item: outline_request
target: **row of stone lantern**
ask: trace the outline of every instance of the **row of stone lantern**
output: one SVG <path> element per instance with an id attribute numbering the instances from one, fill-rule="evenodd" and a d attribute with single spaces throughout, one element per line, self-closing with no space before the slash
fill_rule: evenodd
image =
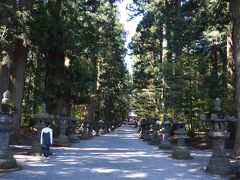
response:
<path id="1" fill-rule="evenodd" d="M 49 121 L 52 125 L 53 124 L 52 120 L 54 119 L 58 122 L 59 130 L 60 130 L 59 134 L 57 138 L 54 138 L 54 145 L 67 147 L 70 146 L 70 143 L 75 143 L 79 142 L 79 139 L 75 131 L 77 124 L 77 119 L 74 117 L 67 117 L 64 112 L 63 115 L 59 116 L 55 116 L 47 113 L 46 110 L 46 105 L 44 104 L 42 104 L 40 113 L 34 114 L 33 113 L 32 117 L 36 122 L 36 126 L 35 126 L 37 130 L 37 138 L 35 142 L 32 146 L 30 152 L 30 153 L 35 154 L 40 154 L 41 150 L 41 146 L 39 141 L 40 139 L 41 131 L 45 126 L 45 122 Z M 69 136 L 66 136 L 66 130 L 69 126 L 70 128 L 70 132 Z"/>
<path id="2" fill-rule="evenodd" d="M 226 130 L 226 126 L 228 122 L 236 122 L 237 119 L 228 115 L 223 116 L 221 113 L 221 100 L 216 97 L 214 110 L 210 116 L 203 114 L 200 115 L 200 119 L 201 121 L 210 123 L 210 128 L 208 134 L 207 132 L 207 137 L 211 140 L 213 148 L 212 156 L 210 158 L 206 167 L 206 172 L 214 175 L 225 176 L 230 174 L 231 172 L 230 159 L 226 156 L 225 145 L 225 141 L 229 138 L 230 134 Z M 181 121 L 175 121 L 171 122 L 170 120 L 164 120 L 162 124 L 162 128 L 161 132 L 162 136 L 162 141 L 159 143 L 160 139 L 159 135 L 160 127 L 158 124 L 157 126 L 156 120 L 152 125 L 152 135 L 150 126 L 151 124 L 145 119 L 141 122 L 139 132 L 140 130 L 140 138 L 151 142 L 148 144 L 158 144 L 160 149 L 173 149 L 171 158 L 178 159 L 191 159 L 190 151 L 188 149 L 185 145 L 185 140 L 187 137 L 187 133 L 185 129 L 185 122 L 180 120 Z M 169 140 L 170 131 L 173 125 L 177 128 L 173 131 L 176 136 L 177 138 L 177 145 L 173 146 Z M 149 140 L 149 135 L 151 137 Z"/>
<path id="3" fill-rule="evenodd" d="M 41 148 L 40 141 L 41 131 L 45 126 L 45 122 L 49 122 L 53 125 L 53 118 L 57 121 L 59 128 L 60 132 L 58 137 L 54 139 L 54 145 L 61 146 L 70 146 L 70 143 L 74 143 L 79 142 L 79 136 L 77 135 L 75 130 L 77 125 L 77 119 L 74 117 L 67 117 L 65 112 L 60 116 L 55 116 L 47 113 L 45 104 L 42 104 L 40 112 L 32 115 L 32 118 L 35 120 L 36 124 L 35 126 L 37 130 L 37 137 L 31 148 L 29 153 L 34 154 L 41 154 Z M 14 123 L 14 115 L 10 101 L 10 92 L 6 91 L 3 95 L 2 104 L 0 104 L 0 169 L 17 169 L 17 163 L 13 156 L 13 155 L 9 146 L 10 139 L 10 135 L 13 129 Z M 81 134 L 81 139 L 87 139 L 92 137 L 93 125 L 86 121 L 83 124 L 83 130 Z M 95 127 L 96 135 L 108 133 L 115 127 L 109 125 L 105 123 L 101 123 L 98 127 Z M 67 138 L 66 134 L 66 130 L 69 126 L 69 134 Z M 2 106 L 3 104 L 5 108 L 3 110 Z M 96 129 L 97 128 L 97 132 Z"/>
<path id="4" fill-rule="evenodd" d="M 187 133 L 185 129 L 185 122 L 183 121 L 176 121 L 172 122 L 168 120 L 163 121 L 162 126 L 162 141 L 160 141 L 160 136 L 159 132 L 160 130 L 160 126 L 155 119 L 151 125 L 150 121 L 144 119 L 141 121 L 140 130 L 140 138 L 144 140 L 149 142 L 149 144 L 159 145 L 160 150 L 161 149 L 173 149 L 172 156 L 172 158 L 179 159 L 190 159 L 192 158 L 188 149 L 185 145 L 185 138 L 187 137 Z M 174 147 L 169 140 L 169 136 L 172 124 L 176 125 L 176 129 L 174 132 L 178 140 L 177 144 Z"/>
<path id="5" fill-rule="evenodd" d="M 84 121 L 82 124 L 82 125 L 80 129 L 80 133 L 78 135 L 79 138 L 83 140 L 85 140 L 93 137 L 93 133 L 95 136 L 98 136 L 103 135 L 109 133 L 118 126 L 115 127 L 114 125 L 110 125 L 109 123 L 104 123 L 101 119 L 100 121 L 94 124 L 89 122 L 90 121 Z M 92 132 L 96 132 L 94 133 Z"/>

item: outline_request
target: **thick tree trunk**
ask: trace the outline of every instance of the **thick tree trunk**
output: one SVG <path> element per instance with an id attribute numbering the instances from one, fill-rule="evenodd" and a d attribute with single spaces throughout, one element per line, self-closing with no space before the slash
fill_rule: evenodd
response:
<path id="1" fill-rule="evenodd" d="M 233 57 L 235 62 L 236 72 L 236 97 L 237 115 L 238 120 L 237 123 L 237 130 L 235 140 L 235 142 L 232 154 L 233 157 L 240 156 L 240 1 L 238 0 L 232 0 L 231 2 L 230 0 L 232 13 L 233 21 Z"/>
<path id="2" fill-rule="evenodd" d="M 236 105 L 235 96 L 235 87 L 233 67 L 234 63 L 233 62 L 233 55 L 232 29 L 232 24 L 231 24 L 228 29 L 227 38 L 227 46 L 226 57 L 222 59 L 224 60 L 223 63 L 223 79 L 224 85 L 223 83 L 224 97 L 224 109 L 231 114 L 235 114 L 236 112 L 236 108 L 235 110 Z M 228 130 L 230 133 L 230 139 L 233 140 L 235 139 L 236 133 L 236 123 L 234 122 L 232 122 L 228 124 Z"/>
<path id="3" fill-rule="evenodd" d="M 58 115 L 63 113 L 63 108 L 67 108 L 69 103 L 67 103 L 64 93 L 64 78 L 65 80 L 64 73 L 64 53 L 59 50 L 55 49 L 53 50 L 49 50 L 47 60 L 48 60 L 46 72 L 46 76 L 45 78 L 47 79 L 45 83 L 45 95 L 44 102 L 46 99 L 47 106 L 47 110 L 49 113 Z"/>
<path id="4" fill-rule="evenodd" d="M 25 43 L 23 39 L 16 39 L 14 43 L 14 49 L 12 63 L 10 69 L 10 88 L 9 88 L 12 95 L 12 101 L 17 111 L 16 110 L 15 123 L 15 128 L 14 132 L 17 136 L 20 132 L 20 121 L 21 117 L 22 103 L 24 92 L 25 72 L 25 68 L 27 57 L 27 48 Z"/>
<path id="5" fill-rule="evenodd" d="M 65 71 L 64 62 L 65 64 L 65 57 L 64 50 L 60 48 L 60 43 L 59 46 L 53 47 L 52 48 L 48 50 L 46 68 L 46 72 L 45 91 L 45 95 L 47 103 L 47 109 L 49 113 L 58 115 L 63 114 L 63 109 L 66 108 L 66 112 L 68 116 L 70 113 L 70 102 L 66 96 L 65 87 L 66 82 Z M 56 12 L 52 12 L 54 17 L 55 17 L 56 22 L 60 20 L 62 15 L 61 16 L 62 8 L 62 0 L 58 0 L 54 1 L 48 1 L 50 5 L 55 6 Z M 63 37 L 63 33 L 61 29 L 57 32 L 60 37 Z"/>

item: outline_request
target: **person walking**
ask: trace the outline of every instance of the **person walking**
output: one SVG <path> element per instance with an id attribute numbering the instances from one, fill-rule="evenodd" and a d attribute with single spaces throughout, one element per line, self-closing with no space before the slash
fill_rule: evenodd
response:
<path id="1" fill-rule="evenodd" d="M 50 124 L 49 122 L 45 122 L 46 126 L 46 127 L 42 129 L 41 134 L 40 142 L 42 151 L 42 154 L 44 157 L 45 160 L 49 155 L 49 149 L 53 142 L 53 132 L 51 128 L 50 129 Z"/>

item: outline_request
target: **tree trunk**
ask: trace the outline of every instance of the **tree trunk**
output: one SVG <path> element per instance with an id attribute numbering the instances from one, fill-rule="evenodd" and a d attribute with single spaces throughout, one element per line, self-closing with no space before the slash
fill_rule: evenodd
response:
<path id="1" fill-rule="evenodd" d="M 47 56 L 46 70 L 46 74 L 45 89 L 44 102 L 46 96 L 47 106 L 47 111 L 52 114 L 60 115 L 64 113 L 62 109 L 66 108 L 66 115 L 70 115 L 70 102 L 66 96 L 66 90 L 65 86 L 66 84 L 65 69 L 64 65 L 65 61 L 65 50 L 61 48 L 61 44 L 60 46 L 61 40 L 57 43 L 59 44 L 54 47 L 49 48 Z M 58 0 L 54 1 L 49 1 L 50 4 L 55 7 L 56 12 L 52 12 L 56 22 L 60 21 L 62 17 L 60 16 L 62 16 L 61 11 L 62 13 L 62 0 Z M 60 29 L 59 28 L 57 32 L 59 37 L 63 37 L 64 32 Z"/>
<path id="2" fill-rule="evenodd" d="M 163 24 L 161 30 L 162 28 L 161 35 L 161 63 L 163 63 L 167 61 L 167 52 L 168 54 L 167 49 L 167 40 L 165 36 L 166 34 L 166 24 Z M 162 87 L 160 88 L 160 92 L 161 106 L 161 112 L 164 112 L 165 110 L 165 99 L 166 83 L 164 73 L 163 71 L 160 75 L 161 76 L 160 79 L 161 77 Z"/>
<path id="3" fill-rule="evenodd" d="M 234 76 L 235 74 L 233 64 L 234 66 L 233 60 L 232 33 L 232 24 L 230 24 L 228 29 L 227 36 L 227 48 L 225 58 L 223 58 L 223 79 L 223 86 L 224 96 L 222 97 L 226 97 L 223 100 L 224 107 L 223 107 L 226 111 L 227 112 L 231 114 L 236 114 L 236 108 L 235 110 L 236 105 L 235 96 L 235 87 Z M 236 124 L 235 122 L 232 122 L 228 123 L 228 130 L 230 133 L 230 139 L 233 140 L 235 139 L 236 133 Z"/>
<path id="4" fill-rule="evenodd" d="M 59 115 L 63 113 L 63 108 L 67 108 L 67 107 L 69 103 L 66 102 L 66 99 L 64 93 L 64 78 L 65 80 L 64 73 L 64 53 L 56 48 L 53 50 L 49 50 L 48 52 L 47 61 L 48 61 L 46 69 L 46 76 L 45 89 L 44 102 L 46 99 L 47 106 L 47 110 L 49 113 Z"/>
<path id="5" fill-rule="evenodd" d="M 8 69 L 7 65 L 3 64 L 1 64 L 3 62 L 0 62 L 0 96 L 0 100 L 2 100 L 3 96 L 2 96 L 4 92 L 8 89 L 8 86 L 9 82 L 8 84 L 9 74 L 9 67 Z"/>
<path id="6" fill-rule="evenodd" d="M 174 33 L 175 35 L 175 40 L 174 47 L 176 56 L 177 58 L 180 54 L 181 55 L 182 48 L 181 45 L 182 33 L 183 29 L 182 25 L 183 27 L 182 13 L 181 0 L 175 0 L 176 17 L 175 22 L 176 20 L 175 27 L 176 25 L 176 29 Z"/>
<path id="7" fill-rule="evenodd" d="M 20 131 L 20 121 L 21 117 L 22 103 L 24 92 L 25 73 L 25 69 L 27 57 L 27 48 L 25 43 L 23 39 L 16 39 L 14 43 L 14 49 L 12 63 L 10 69 L 10 89 L 9 87 L 12 96 L 11 99 L 17 111 L 16 110 L 14 130 L 15 135 L 19 135 Z"/>
<path id="8" fill-rule="evenodd" d="M 237 116 L 238 120 L 237 121 L 237 130 L 235 140 L 235 142 L 232 154 L 233 157 L 240 156 L 240 1 L 238 0 L 232 0 L 231 2 L 230 0 L 232 13 L 233 21 L 233 57 L 235 62 L 236 72 L 236 100 Z"/>
<path id="9" fill-rule="evenodd" d="M 91 92 L 93 96 L 91 98 L 89 104 L 87 104 L 86 109 L 86 120 L 91 123 L 95 124 L 98 122 L 95 122 L 95 118 L 96 114 L 95 116 L 96 102 L 96 95 L 98 83 L 99 75 L 98 71 L 99 67 L 97 66 L 99 66 L 98 61 L 96 56 L 93 56 L 92 59 L 92 67 L 94 74 L 94 80 L 93 84 L 91 88 Z"/>

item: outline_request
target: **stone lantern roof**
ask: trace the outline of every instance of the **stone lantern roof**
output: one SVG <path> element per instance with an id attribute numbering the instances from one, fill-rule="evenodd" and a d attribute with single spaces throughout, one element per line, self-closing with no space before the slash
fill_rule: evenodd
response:
<path id="1" fill-rule="evenodd" d="M 47 113 L 46 110 L 46 105 L 43 103 L 41 107 L 41 111 L 37 113 L 32 115 L 32 118 L 37 119 L 49 119 L 54 117 L 54 116 Z"/>

